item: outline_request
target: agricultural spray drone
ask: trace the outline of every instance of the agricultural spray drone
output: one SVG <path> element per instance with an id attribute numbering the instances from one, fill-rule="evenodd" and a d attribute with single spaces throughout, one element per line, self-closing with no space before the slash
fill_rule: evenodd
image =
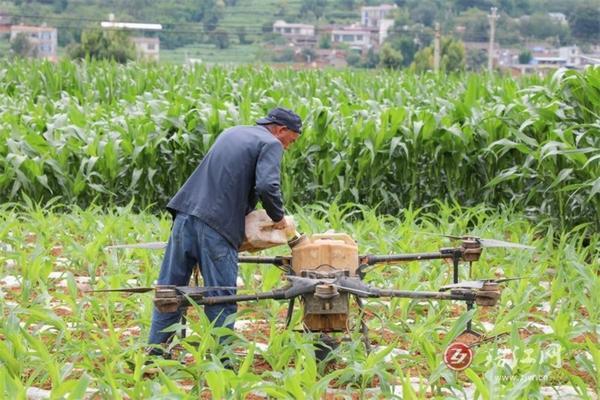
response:
<path id="1" fill-rule="evenodd" d="M 359 255 L 357 245 L 351 237 L 343 233 L 307 235 L 302 235 L 289 242 L 292 255 L 271 257 L 251 256 L 239 256 L 239 263 L 270 264 L 284 270 L 287 286 L 267 292 L 221 296 L 209 296 L 210 291 L 223 288 L 158 285 L 153 288 L 133 288 L 97 290 L 137 293 L 155 291 L 154 304 L 160 312 L 172 312 L 181 307 L 188 307 L 193 302 L 200 305 L 214 305 L 266 299 L 285 300 L 289 302 L 286 319 L 286 326 L 290 325 L 296 299 L 300 299 L 303 306 L 303 325 L 306 330 L 326 334 L 333 332 L 347 332 L 349 328 L 350 297 L 354 299 L 360 311 L 361 330 L 366 348 L 370 349 L 363 305 L 363 298 L 401 298 L 462 301 L 466 303 L 466 309 L 470 311 L 475 306 L 495 306 L 501 295 L 500 283 L 519 278 L 490 279 L 459 282 L 459 266 L 461 262 L 471 263 L 479 259 L 484 248 L 495 248 L 534 249 L 532 247 L 514 243 L 471 236 L 445 236 L 461 243 L 457 247 L 443 248 L 436 252 L 386 255 Z M 451 261 L 453 268 L 453 283 L 442 287 L 437 291 L 414 291 L 380 288 L 367 284 L 363 280 L 372 265 L 387 263 L 432 260 L 437 259 Z M 111 248 L 162 248 L 164 243 L 140 244 L 111 246 Z M 471 330 L 471 321 L 468 321 L 466 332 L 480 336 Z"/>

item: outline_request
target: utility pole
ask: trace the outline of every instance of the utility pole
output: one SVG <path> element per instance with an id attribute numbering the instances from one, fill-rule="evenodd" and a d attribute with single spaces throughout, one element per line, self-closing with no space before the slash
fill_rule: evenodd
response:
<path id="1" fill-rule="evenodd" d="M 499 17 L 497 14 L 497 7 L 491 7 L 491 14 L 487 16 L 490 23 L 490 37 L 488 55 L 488 71 L 491 73 L 493 69 L 494 45 L 496 21 Z"/>
<path id="2" fill-rule="evenodd" d="M 440 63 L 440 25 L 437 21 L 435 24 L 434 49 L 434 57 L 433 64 L 434 62 L 433 68 L 435 73 L 439 73 Z"/>

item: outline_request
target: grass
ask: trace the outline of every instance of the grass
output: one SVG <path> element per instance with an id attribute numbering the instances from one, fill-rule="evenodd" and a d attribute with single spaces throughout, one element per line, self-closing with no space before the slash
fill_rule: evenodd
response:
<path id="1" fill-rule="evenodd" d="M 201 63 L 209 65 L 216 64 L 247 64 L 257 61 L 257 57 L 260 52 L 260 46 L 255 44 L 245 45 L 241 45 L 233 43 L 226 49 L 218 49 L 214 44 L 201 44 L 182 47 L 175 49 L 163 49 L 160 54 L 161 62 L 176 64 L 184 64 L 188 58 L 199 60 Z M 235 41 L 236 39 L 232 37 L 231 40 Z"/>
<path id="2" fill-rule="evenodd" d="M 130 207 L 106 209 L 98 206 L 65 214 L 51 204 L 44 207 L 3 205 L 0 215 L 0 338 L 0 397 L 21 398 L 29 387 L 49 389 L 54 397 L 92 395 L 103 398 L 145 398 L 153 396 L 198 397 L 210 391 L 214 398 L 242 397 L 261 392 L 274 398 L 320 398 L 329 390 L 369 395 L 373 385 L 387 398 L 396 390 L 408 397 L 460 395 L 463 390 L 476 390 L 478 398 L 523 398 L 540 395 L 542 387 L 567 385 L 583 398 L 598 390 L 600 365 L 598 346 L 600 304 L 596 294 L 600 292 L 599 234 L 584 238 L 579 230 L 556 233 L 548 225 L 528 223 L 520 214 L 496 211 L 483 207 L 464 209 L 442 204 L 439 213 L 406 209 L 397 217 L 382 216 L 365 207 L 321 204 L 298 209 L 295 215 L 303 232 L 312 233 L 333 229 L 349 233 L 359 241 L 360 254 L 387 254 L 393 252 L 431 251 L 450 245 L 434 233 L 471 234 L 535 245 L 537 253 L 488 249 L 473 269 L 473 277 L 525 276 L 529 278 L 507 284 L 498 308 L 476 310 L 473 327 L 488 334 L 510 333 L 506 340 L 485 344 L 475 350 L 475 361 L 465 373 L 453 373 L 444 366 L 441 356 L 446 345 L 465 327 L 464 306 L 451 303 L 410 301 L 406 299 L 367 302 L 372 342 L 381 346 L 367 356 L 356 332 L 334 352 L 336 368 L 314 361 L 314 337 L 281 327 L 286 304 L 268 300 L 240 307 L 239 318 L 250 320 L 250 329 L 237 332 L 236 357 L 241 365 L 236 372 L 224 369 L 219 359 L 233 348 L 218 346 L 218 338 L 227 331 L 212 328 L 199 309 L 190 312 L 190 326 L 197 334 L 177 342 L 176 349 L 182 363 L 164 360 L 148 366 L 142 353 L 150 323 L 151 295 L 85 294 L 82 289 L 94 287 L 150 286 L 157 276 L 162 252 L 137 250 L 108 253 L 102 250 L 108 244 L 167 239 L 171 221 L 166 214 L 132 213 Z M 371 284 L 405 289 L 435 290 L 450 280 L 450 266 L 434 261 L 378 267 L 366 277 Z M 246 290 L 252 291 L 280 285 L 280 272 L 272 267 L 243 265 L 240 272 Z M 270 254 L 286 254 L 286 248 L 269 250 Z M 17 277 L 18 283 L 9 289 L 9 276 Z M 298 325 L 300 313 L 296 311 L 294 325 Z M 462 278 L 466 278 L 467 268 L 461 268 Z M 391 353 L 397 347 L 405 352 Z"/>

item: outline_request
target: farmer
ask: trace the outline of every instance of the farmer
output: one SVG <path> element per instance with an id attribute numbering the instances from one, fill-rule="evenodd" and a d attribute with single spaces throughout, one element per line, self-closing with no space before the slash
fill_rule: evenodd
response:
<path id="1" fill-rule="evenodd" d="M 256 121 L 257 126 L 235 126 L 221 133 L 200 164 L 168 204 L 167 209 L 174 215 L 174 222 L 159 275 L 158 285 L 188 286 L 193 267 L 199 264 L 205 286 L 235 287 L 238 273 L 238 249 L 244 237 L 245 227 L 245 215 L 252 211 L 260 198 L 267 215 L 275 222 L 274 229 L 284 229 L 286 225 L 280 189 L 280 165 L 283 153 L 300 135 L 302 124 L 300 117 L 290 110 L 278 107 L 269 112 L 267 116 Z M 180 321 L 183 311 L 163 313 L 154 308 L 149 338 L 149 345 L 167 343 L 173 337 L 173 332 L 162 332 L 166 328 Z M 205 306 L 205 315 L 218 326 L 223 326 L 227 317 L 236 312 L 237 308 L 235 304 Z M 236 294 L 235 289 L 210 291 L 207 295 L 211 296 Z M 148 351 L 152 355 L 162 355 L 162 350 L 154 347 Z M 234 328 L 230 320 L 229 328 Z"/>

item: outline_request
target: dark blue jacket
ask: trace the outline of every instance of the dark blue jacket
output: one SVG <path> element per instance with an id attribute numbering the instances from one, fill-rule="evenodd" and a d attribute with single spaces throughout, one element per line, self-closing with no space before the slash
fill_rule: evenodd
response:
<path id="1" fill-rule="evenodd" d="M 217 231 L 236 248 L 243 242 L 245 229 L 245 215 L 254 209 L 259 199 L 270 218 L 275 221 L 281 220 L 284 215 L 280 186 L 280 166 L 284 148 L 281 143 L 264 126 L 237 126 L 226 130 L 220 134 L 213 145 L 200 164 L 177 193 L 166 206 L 173 214 L 180 212 L 196 216 Z"/>

